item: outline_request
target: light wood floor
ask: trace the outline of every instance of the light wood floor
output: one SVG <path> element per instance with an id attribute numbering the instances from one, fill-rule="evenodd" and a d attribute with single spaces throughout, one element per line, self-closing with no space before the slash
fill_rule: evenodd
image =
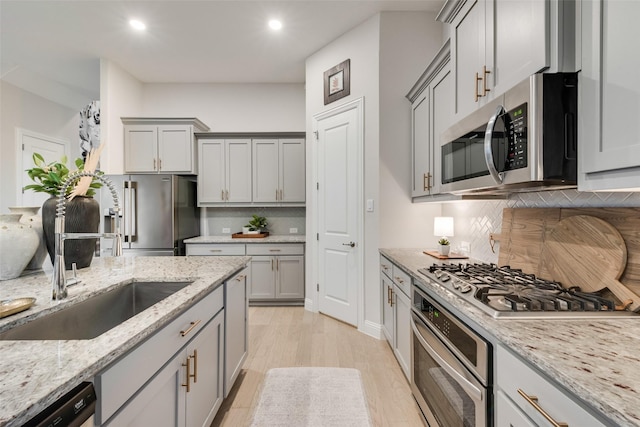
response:
<path id="1" fill-rule="evenodd" d="M 323 366 L 356 368 L 361 372 L 370 412 L 374 426 L 424 427 L 418 408 L 412 397 L 409 384 L 386 341 L 374 339 L 341 322 L 321 314 L 309 312 L 300 307 L 249 307 L 249 354 L 243 370 L 230 393 L 217 414 L 212 426 L 237 427 L 249 425 L 254 409 L 258 402 L 264 375 L 270 368 L 300 366 L 319 367 Z"/>

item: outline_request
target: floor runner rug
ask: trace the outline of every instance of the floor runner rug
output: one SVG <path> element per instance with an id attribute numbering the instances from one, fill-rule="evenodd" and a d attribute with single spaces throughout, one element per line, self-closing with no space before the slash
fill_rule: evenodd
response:
<path id="1" fill-rule="evenodd" d="M 370 427 L 371 423 L 359 369 L 345 368 L 321 368 L 294 367 L 270 369 L 266 374 L 259 401 L 255 411 L 251 426 L 258 427 L 294 426 L 299 427 L 336 427 L 340 426 L 359 427 Z"/>

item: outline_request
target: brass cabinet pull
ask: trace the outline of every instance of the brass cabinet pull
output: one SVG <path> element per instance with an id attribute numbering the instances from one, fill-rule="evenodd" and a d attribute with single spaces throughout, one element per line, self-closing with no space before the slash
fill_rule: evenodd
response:
<path id="1" fill-rule="evenodd" d="M 387 287 L 387 300 L 388 304 L 391 304 L 391 289 L 388 285 Z"/>
<path id="2" fill-rule="evenodd" d="M 270 252 L 279 252 L 282 250 L 280 249 L 269 249 Z"/>
<path id="3" fill-rule="evenodd" d="M 222 252 L 222 250 L 220 249 L 210 249 L 210 252 L 214 252 L 219 253 L 217 252 Z"/>
<path id="4" fill-rule="evenodd" d="M 283 191 L 281 188 L 280 193 L 280 201 L 284 200 L 283 199 Z"/>
<path id="5" fill-rule="evenodd" d="M 482 95 L 478 93 L 478 82 L 482 79 L 477 72 L 475 73 L 474 90 L 475 102 L 478 102 L 479 98 Z"/>
<path id="6" fill-rule="evenodd" d="M 549 414 L 544 411 L 538 403 L 538 399 L 536 396 L 528 395 L 521 389 L 517 389 L 518 393 L 530 404 L 548 421 L 555 427 L 569 427 L 568 423 L 555 421 Z"/>
<path id="7" fill-rule="evenodd" d="M 189 358 L 193 359 L 194 363 L 193 372 L 191 375 L 192 378 L 194 383 L 197 383 L 197 373 L 198 357 L 197 350 L 194 349 L 193 356 L 189 356 Z"/>
<path id="8" fill-rule="evenodd" d="M 188 357 L 186 361 L 186 363 L 182 363 L 182 366 L 186 367 L 186 384 L 182 384 L 182 386 L 186 387 L 186 393 L 190 392 L 190 379 L 191 375 L 190 370 L 190 358 Z"/>
<path id="9" fill-rule="evenodd" d="M 160 171 L 162 168 L 162 161 L 160 158 L 158 161 L 158 170 Z"/>
<path id="10" fill-rule="evenodd" d="M 156 163 L 157 159 L 154 158 L 153 161 L 153 170 L 156 170 Z"/>
<path id="11" fill-rule="evenodd" d="M 274 260 L 272 257 L 271 262 L 271 268 L 273 272 L 274 269 Z"/>
<path id="12" fill-rule="evenodd" d="M 277 188 L 275 191 L 276 197 L 275 195 L 276 201 L 279 200 L 279 192 Z"/>
<path id="13" fill-rule="evenodd" d="M 486 96 L 490 89 L 487 88 L 487 78 L 491 71 L 487 70 L 486 66 L 487 65 L 483 66 L 483 92 L 482 96 Z"/>
<path id="14" fill-rule="evenodd" d="M 227 190 L 225 190 L 225 200 L 228 201 L 229 201 L 229 191 Z"/>
<path id="15" fill-rule="evenodd" d="M 423 174 L 423 190 L 426 191 L 430 190 L 431 188 L 431 182 L 430 184 L 431 174 L 429 173 L 425 173 L 427 174 Z"/>
<path id="16" fill-rule="evenodd" d="M 401 284 L 405 282 L 399 277 L 397 275 L 395 278 L 397 282 Z"/>
<path id="17" fill-rule="evenodd" d="M 221 200 L 224 201 L 224 190 L 221 190 Z"/>
<path id="18" fill-rule="evenodd" d="M 181 330 L 180 333 L 183 337 L 190 333 L 201 321 L 202 320 L 198 320 L 190 322 L 190 324 L 189 328 L 185 330 Z"/>
<path id="19" fill-rule="evenodd" d="M 244 275 L 240 275 L 235 278 L 236 281 L 240 281 L 244 280 L 245 276 Z"/>
<path id="20" fill-rule="evenodd" d="M 394 303 L 393 302 L 393 297 L 395 293 L 393 290 L 393 289 L 390 288 L 391 292 L 390 302 L 390 306 L 393 307 Z"/>
<path id="21" fill-rule="evenodd" d="M 276 258 L 276 271 L 280 270 L 279 269 L 279 260 L 280 259 Z"/>
<path id="22" fill-rule="evenodd" d="M 384 271 L 388 270 L 389 267 L 387 265 L 383 264 L 381 265 L 383 269 L 384 270 L 386 270 Z"/>

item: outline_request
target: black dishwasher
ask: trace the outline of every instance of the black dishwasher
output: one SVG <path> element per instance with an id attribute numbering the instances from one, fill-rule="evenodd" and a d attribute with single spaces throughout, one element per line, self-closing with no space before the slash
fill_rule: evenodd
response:
<path id="1" fill-rule="evenodd" d="M 96 399 L 96 394 L 92 382 L 83 382 L 67 393 L 25 424 L 24 427 L 47 427 L 51 426 L 62 427 L 79 427 L 95 413 Z"/>

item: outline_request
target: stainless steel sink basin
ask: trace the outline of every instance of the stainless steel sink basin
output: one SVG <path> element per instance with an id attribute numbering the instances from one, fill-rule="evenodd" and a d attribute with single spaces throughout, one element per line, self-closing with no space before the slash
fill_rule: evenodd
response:
<path id="1" fill-rule="evenodd" d="M 0 333 L 0 340 L 81 340 L 95 338 L 183 288 L 193 282 L 133 282 L 116 289 L 97 295 L 79 303 Z"/>

